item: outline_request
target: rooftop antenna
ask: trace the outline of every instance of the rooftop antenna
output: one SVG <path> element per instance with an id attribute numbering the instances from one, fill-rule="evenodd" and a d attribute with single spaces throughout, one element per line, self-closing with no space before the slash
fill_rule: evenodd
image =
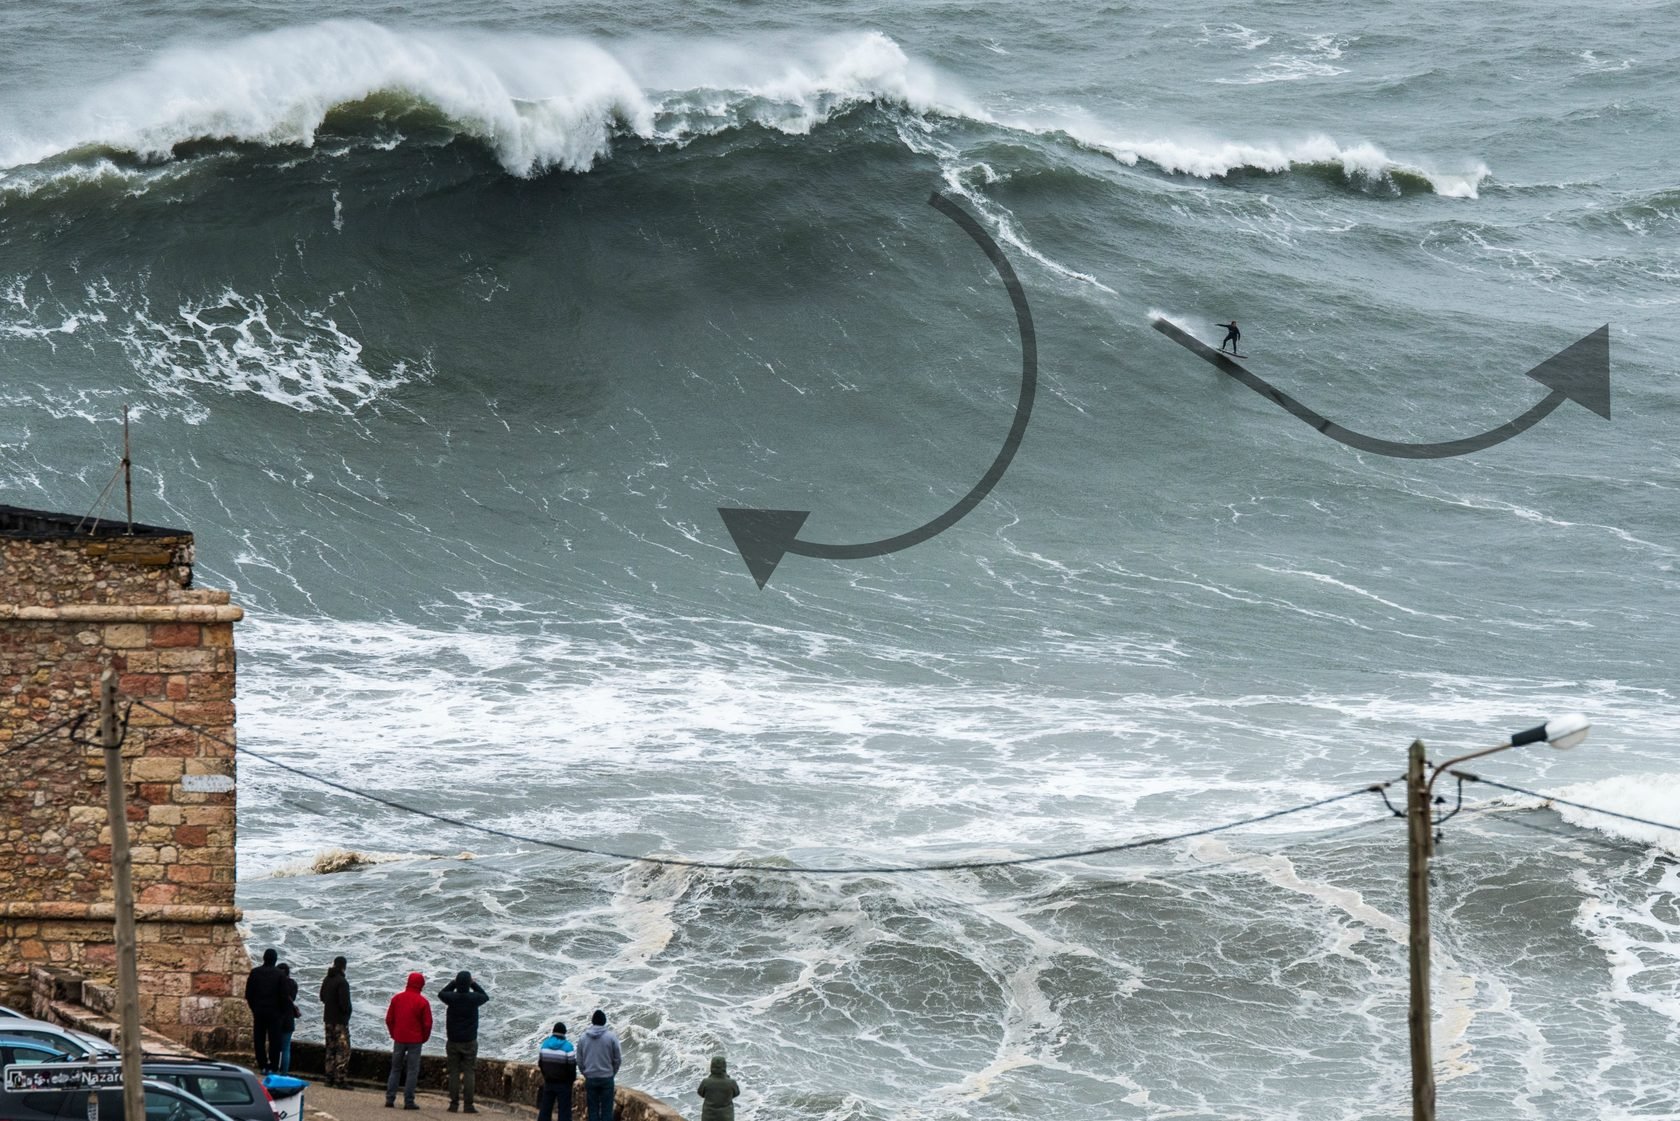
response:
<path id="1" fill-rule="evenodd" d="M 129 432 L 129 406 L 125 403 L 123 410 L 123 429 L 124 441 L 122 467 L 124 476 L 127 535 L 133 537 L 134 527 L 132 505 L 132 481 Z"/>
<path id="2" fill-rule="evenodd" d="M 76 531 L 80 532 L 83 525 L 92 520 L 88 530 L 89 536 L 96 536 L 106 499 L 119 476 L 124 479 L 127 520 L 127 535 L 132 536 L 134 531 L 132 512 L 132 481 L 129 430 L 129 407 L 125 404 L 123 411 L 123 456 L 117 468 L 90 509 L 77 524 Z"/>

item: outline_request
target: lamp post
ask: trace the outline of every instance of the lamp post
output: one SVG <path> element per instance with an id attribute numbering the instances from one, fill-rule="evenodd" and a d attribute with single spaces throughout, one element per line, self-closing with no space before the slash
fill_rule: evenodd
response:
<path id="1" fill-rule="evenodd" d="M 1435 767 L 1428 765 L 1422 740 L 1413 741 L 1408 757 L 1407 788 L 1410 1001 L 1408 1015 L 1412 1080 L 1413 1121 L 1435 1121 L 1435 1086 L 1432 1062 L 1430 993 L 1430 955 L 1428 870 L 1433 848 L 1433 785 L 1440 776 L 1463 762 L 1541 741 L 1559 750 L 1571 749 L 1586 738 L 1590 726 L 1584 715 L 1570 714 L 1514 734 L 1504 743 L 1452 758 Z"/>

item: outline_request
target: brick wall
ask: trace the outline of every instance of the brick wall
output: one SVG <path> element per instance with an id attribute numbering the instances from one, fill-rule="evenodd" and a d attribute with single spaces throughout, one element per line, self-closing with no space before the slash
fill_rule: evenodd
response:
<path id="1" fill-rule="evenodd" d="M 27 747 L 24 742 L 70 716 L 90 713 L 81 731 L 90 740 L 96 732 L 97 678 L 108 667 L 117 673 L 122 700 L 139 699 L 232 743 L 235 722 L 233 624 L 243 613 L 221 592 L 192 588 L 192 536 L 177 530 L 103 526 L 92 536 L 61 515 L 0 507 L 0 768 L 10 781 L 0 787 L 0 992 L 19 989 L 29 965 L 52 964 L 107 979 L 114 975 L 110 849 L 101 749 L 72 742 L 62 732 Z M 233 749 L 137 707 L 131 710 L 123 749 L 137 909 L 142 1023 L 203 1050 L 240 1032 L 240 1002 L 223 1002 L 249 965 L 235 925 L 236 777 Z"/>

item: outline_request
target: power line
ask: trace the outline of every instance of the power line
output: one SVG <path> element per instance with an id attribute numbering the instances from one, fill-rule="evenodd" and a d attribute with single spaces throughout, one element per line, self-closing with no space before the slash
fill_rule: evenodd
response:
<path id="1" fill-rule="evenodd" d="M 71 741 L 78 744 L 83 742 L 75 739 L 78 725 L 91 714 L 91 710 L 84 710 L 33 736 L 28 739 L 8 744 L 3 758 L 8 758 L 15 752 L 45 740 L 60 731 L 69 728 Z M 22 773 L 11 773 L 6 776 L 7 784 L 15 788 L 48 770 L 62 765 L 62 759 L 54 754 L 50 754 L 35 766 Z"/>
<path id="2" fill-rule="evenodd" d="M 404 812 L 468 830 L 522 843 L 583 855 L 635 863 L 776 875 L 905 874 L 1014 867 L 1095 856 L 1156 846 L 1218 833 L 1299 813 L 1378 791 L 1388 784 L 1369 784 L 1329 797 L 1207 827 L 1084 849 L 1025 857 L 945 862 L 916 866 L 778 867 L 747 863 L 638 855 L 594 848 L 520 834 L 451 817 L 330 780 L 229 741 L 197 725 L 190 724 L 137 698 L 133 703 L 173 723 L 282 770 L 327 787 Z"/>
<path id="3" fill-rule="evenodd" d="M 91 710 L 83 710 L 21 742 L 8 742 L 7 747 L 8 755 L 12 751 L 30 746 L 47 738 L 55 733 L 84 719 L 89 715 Z"/>
<path id="4" fill-rule="evenodd" d="M 1474 781 L 1548 802 L 1662 829 L 1680 832 L 1680 825 L 1666 823 L 1576 802 L 1556 796 L 1502 783 L 1468 772 L 1455 770 L 1449 773 L 1469 781 Z"/>

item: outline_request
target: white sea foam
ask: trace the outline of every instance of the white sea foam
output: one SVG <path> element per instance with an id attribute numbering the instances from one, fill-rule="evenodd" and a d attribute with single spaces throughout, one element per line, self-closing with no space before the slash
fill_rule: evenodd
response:
<path id="1" fill-rule="evenodd" d="M 209 415 L 201 395 L 193 393 L 193 386 L 206 386 L 231 394 L 253 394 L 301 412 L 328 410 L 350 414 L 392 389 L 430 375 L 429 366 L 396 360 L 383 370 L 371 370 L 363 360 L 363 344 L 338 324 L 331 308 L 293 308 L 280 299 L 226 289 L 209 298 L 184 302 L 171 311 L 155 310 L 147 299 L 101 284 L 90 287 L 88 297 L 95 307 L 108 308 L 121 324 L 119 340 L 133 367 L 162 398 L 180 402 L 184 417 L 198 423 Z"/>
<path id="2" fill-rule="evenodd" d="M 1672 823 L 1676 828 L 1664 829 L 1555 803 L 1550 806 L 1569 824 L 1654 847 L 1680 857 L 1680 774 L 1648 774 L 1644 775 L 1622 775 L 1573 785 L 1547 791 L 1572 801 L 1658 822 Z"/>
<path id="3" fill-rule="evenodd" d="M 223 43 L 179 46 L 154 57 L 143 70 L 90 92 L 80 104 L 0 143 L 0 190 L 29 193 L 49 182 L 117 177 L 134 180 L 138 190 L 157 168 L 120 168 L 100 154 L 65 167 L 36 165 L 104 149 L 163 162 L 182 144 L 203 139 L 312 147 L 333 110 L 364 104 L 385 115 L 427 106 L 460 132 L 484 141 L 509 173 L 527 177 L 549 169 L 586 170 L 607 155 L 618 136 L 671 144 L 750 124 L 799 135 L 862 103 L 893 104 L 924 116 L 957 118 L 1035 133 L 1061 133 L 1130 165 L 1143 160 L 1169 172 L 1212 178 L 1244 168 L 1281 173 L 1302 165 L 1335 164 L 1351 179 L 1416 175 L 1443 196 L 1474 198 L 1489 170 L 1474 160 L 1455 171 L 1396 161 L 1370 143 L 1341 144 L 1321 134 L 1274 142 L 1163 135 L 1138 137 L 1079 115 L 1020 117 L 989 111 L 949 75 L 909 55 L 888 36 L 867 32 L 753 44 L 617 42 L 607 45 L 574 38 L 508 37 L 482 32 L 401 30 L 349 19 L 288 28 Z M 1278 63 L 1284 70 L 1327 66 L 1341 52 L 1336 40 L 1321 36 L 1302 63 Z"/>
<path id="4" fill-rule="evenodd" d="M 461 131 L 484 140 L 511 174 L 530 175 L 552 168 L 583 170 L 605 155 L 615 134 L 677 142 L 748 122 L 799 134 L 859 102 L 883 100 L 921 111 L 963 111 L 963 101 L 925 65 L 912 61 L 892 40 L 878 33 L 836 36 L 765 52 L 718 44 L 604 46 L 576 38 L 500 37 L 486 33 L 398 30 L 351 19 L 294 27 L 223 43 L 176 47 L 159 55 L 137 74 L 97 89 L 41 136 L 14 138 L 0 147 L 0 167 L 18 168 L 87 149 L 110 149 L 153 160 L 168 159 L 177 145 L 200 139 L 311 146 L 331 111 L 383 97 L 430 107 Z"/>
<path id="5" fill-rule="evenodd" d="M 1460 170 L 1442 170 L 1394 159 L 1376 145 L 1366 142 L 1345 145 L 1322 133 L 1290 141 L 1235 141 L 1210 138 L 1128 138 L 1107 132 L 1074 133 L 1075 138 L 1129 166 L 1143 161 L 1167 171 L 1202 178 L 1218 178 L 1242 169 L 1279 173 L 1314 165 L 1338 167 L 1349 181 L 1390 181 L 1402 174 L 1426 181 L 1435 193 L 1444 197 L 1476 199 L 1481 184 L 1492 174 L 1479 160 Z"/>

